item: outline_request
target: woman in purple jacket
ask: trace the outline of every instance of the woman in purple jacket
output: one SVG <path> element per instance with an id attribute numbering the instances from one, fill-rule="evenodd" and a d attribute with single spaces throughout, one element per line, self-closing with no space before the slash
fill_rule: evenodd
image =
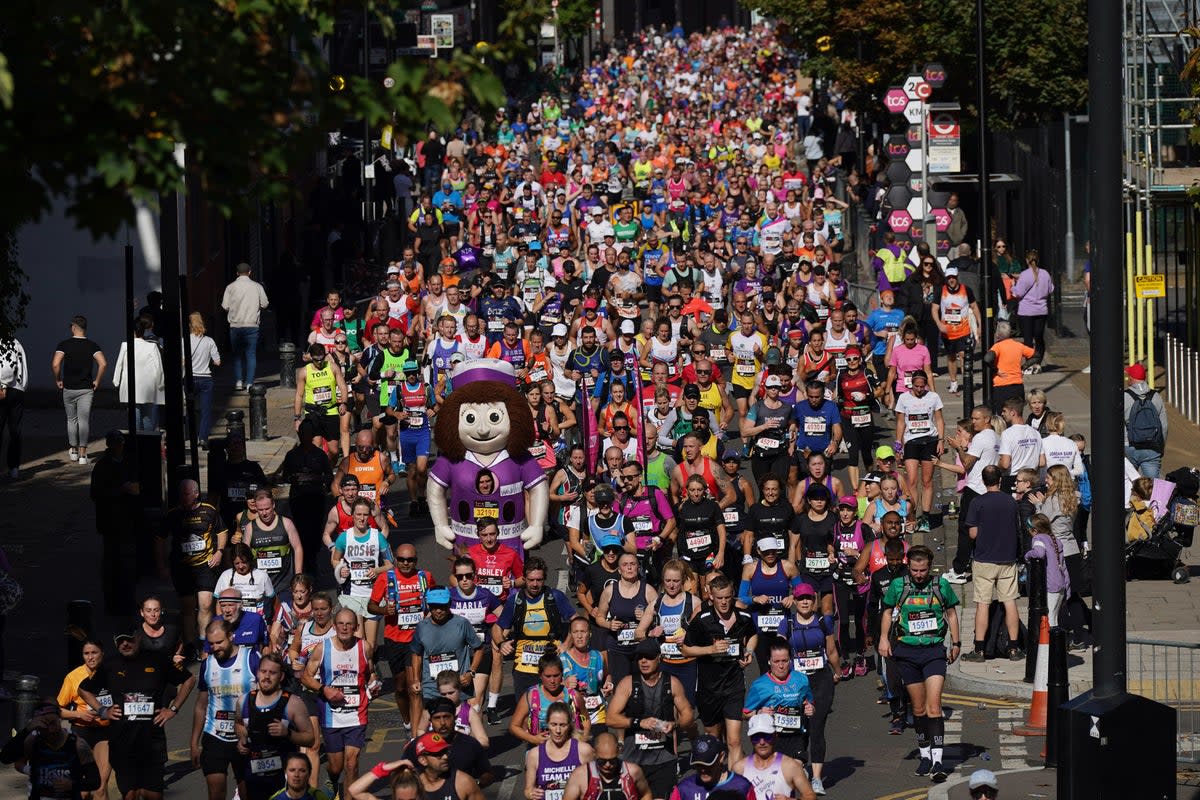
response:
<path id="1" fill-rule="evenodd" d="M 1021 330 L 1025 345 L 1035 349 L 1035 355 L 1025 370 L 1026 374 L 1033 372 L 1040 372 L 1045 350 L 1045 330 L 1048 313 L 1048 300 L 1055 287 L 1049 272 L 1039 268 L 1039 252 L 1031 249 L 1025 254 L 1027 268 L 1020 273 L 1012 289 L 1013 298 L 1018 299 L 1018 314 Z"/>

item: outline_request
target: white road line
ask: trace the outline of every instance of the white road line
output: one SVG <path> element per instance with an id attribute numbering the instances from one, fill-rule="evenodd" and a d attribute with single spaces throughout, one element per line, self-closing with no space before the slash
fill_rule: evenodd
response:
<path id="1" fill-rule="evenodd" d="M 1025 715 L 1025 710 L 1021 709 L 1000 709 L 998 712 L 1000 719 L 1022 719 Z"/>
<path id="2" fill-rule="evenodd" d="M 561 568 L 557 570 L 557 576 L 556 587 L 558 591 L 566 593 L 568 588 L 568 573 L 566 568 Z"/>

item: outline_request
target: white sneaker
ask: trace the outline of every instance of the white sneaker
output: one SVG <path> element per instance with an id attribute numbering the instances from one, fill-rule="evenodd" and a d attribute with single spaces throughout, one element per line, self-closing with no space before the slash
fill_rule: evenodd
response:
<path id="1" fill-rule="evenodd" d="M 969 579 L 969 575 L 966 573 L 959 573 L 952 569 L 951 570 L 943 574 L 943 576 L 947 582 L 954 584 L 965 584 Z"/>
<path id="2" fill-rule="evenodd" d="M 73 462 L 77 461 L 78 457 L 78 449 L 74 447 L 69 448 L 68 457 L 69 461 Z"/>
<path id="3" fill-rule="evenodd" d="M 956 381 L 949 382 L 948 391 L 951 394 L 959 394 L 959 385 Z"/>
<path id="4" fill-rule="evenodd" d="M 811 786 L 814 793 L 819 796 L 825 796 L 827 793 L 820 778 L 814 778 L 811 779 Z"/>
<path id="5" fill-rule="evenodd" d="M 235 384 L 235 390 L 237 391 L 241 391 L 244 389 L 244 385 L 243 381 L 238 380 Z"/>
<path id="6" fill-rule="evenodd" d="M 89 456 L 82 455 L 77 458 L 77 464 L 82 466 L 86 466 L 90 464 Z"/>

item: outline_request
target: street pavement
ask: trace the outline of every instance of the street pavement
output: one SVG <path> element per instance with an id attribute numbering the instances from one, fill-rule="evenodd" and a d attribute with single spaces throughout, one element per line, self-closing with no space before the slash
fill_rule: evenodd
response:
<path id="1" fill-rule="evenodd" d="M 6 680 L 28 673 L 41 679 L 41 694 L 55 694 L 66 670 L 66 603 L 75 599 L 100 598 L 100 545 L 87 492 L 89 470 L 67 462 L 61 442 L 62 412 L 58 407 L 28 409 L 24 420 L 28 454 L 21 481 L 0 485 L 0 512 L 10 521 L 4 544 L 27 596 L 8 621 Z M 1006 661 L 952 667 L 945 702 L 947 717 L 947 761 L 956 768 L 949 786 L 981 766 L 1001 772 L 1014 789 L 1003 797 L 1054 797 L 1052 772 L 1011 772 L 1040 765 L 1041 738 L 1015 739 L 1010 730 L 1025 719 L 1029 686 L 1023 683 L 1024 665 Z M 875 676 L 869 675 L 839 685 L 828 728 L 829 760 L 825 772 L 830 796 L 907 800 L 925 797 L 931 784 L 912 775 L 914 743 L 913 735 L 887 736 L 887 708 L 879 704 Z M 1176 585 L 1168 581 L 1139 581 L 1128 584 L 1129 636 L 1200 643 L 1200 583 Z M 1070 431 L 1088 431 L 1087 376 L 1078 373 L 1084 364 L 1073 341 L 1050 352 L 1064 352 L 1053 370 L 1028 378 L 1028 385 L 1047 388 L 1052 408 L 1066 412 Z M 249 442 L 249 456 L 271 472 L 291 445 L 290 392 L 274 387 L 268 393 L 270 440 Z M 189 763 L 187 749 L 191 715 L 185 712 L 168 725 L 170 797 L 203 797 L 203 780 Z M 396 757 L 407 739 L 387 691 L 371 705 L 372 724 L 363 766 Z M 520 772 L 524 750 L 499 729 L 493 729 L 494 763 L 506 767 L 506 777 L 487 791 L 488 798 L 508 799 L 522 795 Z M 443 581 L 447 571 L 445 552 L 434 543 L 429 521 L 400 519 L 401 535 L 416 544 L 421 564 Z M 1173 415 L 1166 469 L 1185 463 L 1200 449 L 1200 432 Z M 947 570 L 954 554 L 955 536 L 938 528 L 915 539 L 935 548 L 938 570 Z M 95 438 L 123 422 L 125 413 L 101 402 L 92 424 Z M 1071 661 L 1072 694 L 1090 684 L 1091 656 L 1087 652 Z M 561 543 L 552 542 L 542 547 L 557 585 L 566 587 Z M 0 797 L 23 796 L 24 779 L 14 772 L 0 772 Z M 94 632 L 106 638 L 123 622 L 105 617 L 98 602 L 94 610 Z M 169 587 L 142 578 L 138 592 L 162 591 L 170 609 L 174 597 Z M 227 405 L 245 408 L 245 393 L 229 398 L 229 387 L 217 387 Z M 1181 771 L 1180 797 L 1192 797 L 1191 774 Z M 13 705 L 0 702 L 0 722 L 7 731 Z M 948 426 L 962 398 L 946 398 Z M 407 510 L 402 486 L 391 494 L 401 512 Z M 964 792 L 950 787 L 929 797 L 966 797 Z M 966 612 L 962 640 L 971 641 L 971 614 Z M 510 697 L 502 698 L 501 709 L 511 708 Z M 970 610 L 970 587 L 963 587 L 967 605 Z M 1196 682 L 1180 679 L 1179 690 Z M 746 675 L 748 684 L 756 674 L 752 666 Z"/>

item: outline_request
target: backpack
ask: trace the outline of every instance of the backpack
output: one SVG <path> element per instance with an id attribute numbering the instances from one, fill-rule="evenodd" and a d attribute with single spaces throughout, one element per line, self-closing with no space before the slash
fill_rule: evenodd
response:
<path id="1" fill-rule="evenodd" d="M 900 632 L 900 611 L 916 590 L 909 574 L 904 574 L 902 592 L 895 605 L 896 612 L 893 623 L 893 635 L 898 636 Z M 941 592 L 940 586 L 941 578 L 935 576 L 931 580 L 928 588 L 939 606 L 944 612 L 946 604 Z"/>
<path id="2" fill-rule="evenodd" d="M 1126 420 L 1126 431 L 1129 445 L 1135 448 L 1161 451 L 1164 443 L 1163 431 L 1159 414 L 1152 402 L 1155 393 L 1152 389 L 1144 396 L 1139 396 L 1129 389 L 1125 393 L 1134 401 Z"/>

